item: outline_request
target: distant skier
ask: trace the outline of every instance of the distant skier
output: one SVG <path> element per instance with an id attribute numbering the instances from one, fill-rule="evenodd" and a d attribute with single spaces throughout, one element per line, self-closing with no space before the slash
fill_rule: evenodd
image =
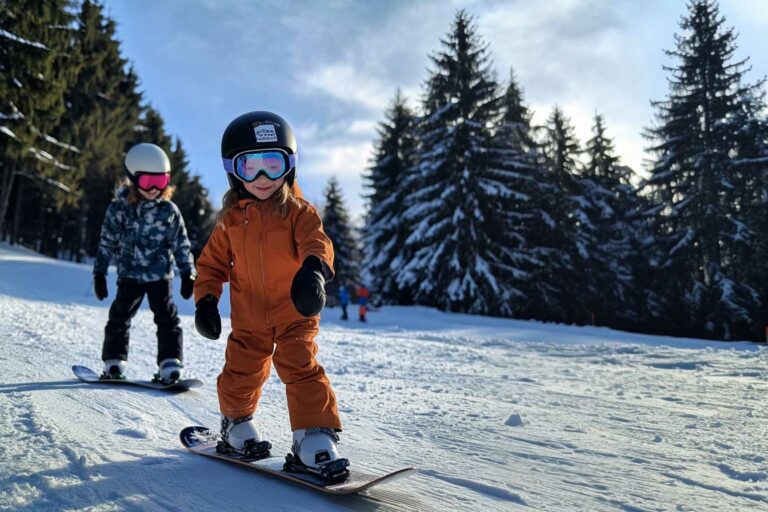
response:
<path id="1" fill-rule="evenodd" d="M 93 270 L 95 295 L 100 301 L 108 297 L 106 277 L 110 260 L 114 257 L 117 267 L 117 294 L 110 308 L 103 342 L 102 357 L 104 364 L 102 379 L 124 379 L 129 345 L 129 331 L 132 320 L 146 294 L 157 325 L 158 351 L 156 380 L 175 381 L 182 377 L 183 335 L 172 293 L 173 264 L 174 260 L 181 274 L 181 296 L 186 299 L 191 297 L 196 273 L 183 218 L 177 206 L 170 200 L 174 189 L 170 185 L 170 162 L 165 152 L 154 144 L 142 143 L 131 147 L 126 156 L 127 180 L 117 189 L 115 199 L 110 203 L 103 222 L 97 255 Z"/>
<path id="2" fill-rule="evenodd" d="M 342 314 L 341 319 L 344 320 L 348 320 L 347 307 L 349 303 L 349 294 L 345 286 L 341 285 L 339 288 L 338 294 L 339 298 L 340 306 L 342 310 Z"/>
<path id="3" fill-rule="evenodd" d="M 221 152 L 230 187 L 224 197 L 217 224 L 197 262 L 199 276 L 195 284 L 196 327 L 203 336 L 217 340 L 221 332 L 221 321 L 217 306 L 223 283 L 229 281 L 232 330 L 227 341 L 225 365 L 218 379 L 219 408 L 222 415 L 221 436 L 228 449 L 257 458 L 268 455 L 271 444 L 265 440 L 254 419 L 257 404 L 273 363 L 280 378 L 285 383 L 293 440 L 293 456 L 302 464 L 300 469 L 318 473 L 332 467 L 335 477 L 346 474 L 346 459 L 339 459 L 336 443 L 342 427 L 335 396 L 324 370 L 316 360 L 317 346 L 314 340 L 319 328 L 319 315 L 326 301 L 325 283 L 333 278 L 333 246 L 323 230 L 320 216 L 309 203 L 297 197 L 293 190 L 296 173 L 297 143 L 291 127 L 284 119 L 270 112 L 257 111 L 244 114 L 232 121 L 223 134 Z"/>
<path id="4" fill-rule="evenodd" d="M 369 295 L 369 291 L 364 284 L 360 284 L 358 287 L 356 292 L 358 301 L 359 309 L 359 321 L 363 322 L 367 322 L 367 303 Z"/>

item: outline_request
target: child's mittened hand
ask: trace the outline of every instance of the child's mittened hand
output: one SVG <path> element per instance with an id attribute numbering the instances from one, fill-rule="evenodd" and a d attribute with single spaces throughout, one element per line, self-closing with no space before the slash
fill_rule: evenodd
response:
<path id="1" fill-rule="evenodd" d="M 188 299 L 192 296 L 194 284 L 194 280 L 190 273 L 183 273 L 181 277 L 181 286 L 180 293 L 183 299 Z"/>
<path id="2" fill-rule="evenodd" d="M 214 340 L 218 339 L 221 333 L 221 321 L 217 306 L 218 300 L 215 296 L 208 294 L 196 303 L 195 320 L 195 325 L 198 332 L 206 338 Z"/>
<path id="3" fill-rule="evenodd" d="M 297 311 L 302 315 L 306 317 L 310 317 L 319 315 L 326 303 L 325 282 L 325 278 L 323 270 L 323 265 L 320 259 L 315 256 L 309 256 L 305 260 L 293 279 L 291 290 L 291 297 Z"/>
<path id="4" fill-rule="evenodd" d="M 98 300 L 102 300 L 108 296 L 108 292 L 106 280 L 106 276 L 103 274 L 94 274 L 94 294 Z"/>

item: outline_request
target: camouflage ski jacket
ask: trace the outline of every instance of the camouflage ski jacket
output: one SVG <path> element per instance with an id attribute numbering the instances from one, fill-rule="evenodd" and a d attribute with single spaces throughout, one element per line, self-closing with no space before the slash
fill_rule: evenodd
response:
<path id="1" fill-rule="evenodd" d="M 102 226 L 100 240 L 93 272 L 106 274 L 110 262 L 114 256 L 119 278 L 147 282 L 173 278 L 172 264 L 174 259 L 181 273 L 196 274 L 184 221 L 178 208 L 172 201 L 157 199 L 149 201 L 142 200 L 130 205 L 127 200 L 128 188 L 122 187 L 117 190 L 115 199 L 109 205 Z"/>

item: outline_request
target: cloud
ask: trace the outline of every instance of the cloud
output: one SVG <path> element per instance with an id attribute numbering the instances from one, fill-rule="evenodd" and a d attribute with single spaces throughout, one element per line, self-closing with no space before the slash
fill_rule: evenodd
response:
<path id="1" fill-rule="evenodd" d="M 349 134 L 360 134 L 366 137 L 370 137 L 371 135 L 375 133 L 378 122 L 374 120 L 354 120 L 349 126 Z"/>
<path id="2" fill-rule="evenodd" d="M 763 0 L 721 0 L 721 13 L 729 17 L 728 21 L 730 25 L 736 25 L 741 26 L 742 23 L 746 23 L 763 28 L 765 24 L 768 24 L 768 4 Z M 733 19 L 730 18 L 729 14 L 733 14 Z"/>
<path id="3" fill-rule="evenodd" d="M 330 96 L 342 102 L 352 102 L 357 103 L 369 111 L 378 113 L 382 105 L 386 104 L 391 94 L 389 85 L 371 77 L 349 63 L 343 64 L 334 64 L 309 70 L 302 78 L 297 92 L 306 94 L 319 93 Z"/>
<path id="4" fill-rule="evenodd" d="M 299 168 L 299 181 L 306 197 L 318 205 L 322 202 L 323 192 L 330 177 L 334 176 L 338 178 L 343 190 L 343 199 L 345 204 L 354 218 L 358 217 L 363 211 L 363 192 L 362 171 L 367 168 L 372 149 L 371 143 L 346 144 L 340 143 L 336 145 L 320 146 L 310 146 L 301 154 Z"/>
<path id="5" fill-rule="evenodd" d="M 367 168 L 372 152 L 372 143 L 344 144 L 339 143 L 331 146 L 311 146 L 304 151 L 301 156 L 302 166 L 306 165 L 314 173 L 328 177 L 332 175 L 347 178 L 360 176 L 361 171 Z"/>

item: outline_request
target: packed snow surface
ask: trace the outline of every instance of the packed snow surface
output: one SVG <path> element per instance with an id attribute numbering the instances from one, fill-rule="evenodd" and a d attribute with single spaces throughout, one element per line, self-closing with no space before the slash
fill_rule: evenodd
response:
<path id="1" fill-rule="evenodd" d="M 0 245 L 0 434 L 0 510 L 125 510 L 218 511 L 222 510 L 319 511 L 352 510 L 448 511 L 539 510 L 701 511 L 768 510 L 768 351 L 758 345 L 646 336 L 609 330 L 448 314 L 421 307 L 385 307 L 369 314 L 370 323 L 341 322 L 338 308 L 325 310 L 321 325 L 319 358 L 333 381 L 345 427 L 339 448 L 355 467 L 378 471 L 416 465 L 421 473 L 354 497 L 332 498 L 188 452 L 179 445 L 178 432 L 187 425 L 218 425 L 215 379 L 223 363 L 225 340 L 205 340 L 194 331 L 193 304 L 178 297 L 185 337 L 186 375 L 204 380 L 204 387 L 176 395 L 146 389 L 83 384 L 73 378 L 70 365 L 83 364 L 99 370 L 102 333 L 116 285 L 111 275 L 109 299 L 99 303 L 91 294 L 91 267 L 49 259 L 21 249 Z M 289 450 L 290 435 L 283 385 L 274 373 L 264 391 L 257 417 L 279 455 Z M 135 378 L 149 378 L 155 369 L 155 331 L 151 313 L 144 304 L 133 324 L 128 372 Z M 229 329 L 227 298 L 222 309 L 225 333 Z"/>

